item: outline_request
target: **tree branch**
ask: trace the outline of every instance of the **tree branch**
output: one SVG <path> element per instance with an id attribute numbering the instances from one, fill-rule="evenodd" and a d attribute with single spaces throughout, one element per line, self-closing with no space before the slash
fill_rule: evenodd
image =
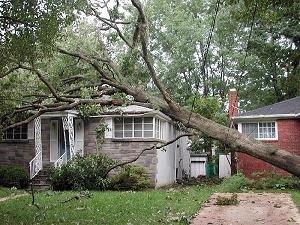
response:
<path id="1" fill-rule="evenodd" d="M 132 3 L 139 13 L 139 17 L 138 22 L 140 22 L 140 37 L 142 48 L 142 56 L 145 62 L 150 73 L 152 79 L 157 88 L 158 88 L 164 99 L 172 109 L 177 110 L 178 106 L 177 105 L 171 98 L 169 94 L 166 90 L 163 85 L 158 78 L 158 77 L 155 70 L 153 61 L 147 46 L 147 39 L 146 35 L 148 27 L 148 24 L 141 3 L 137 0 L 131 0 Z"/>
<path id="2" fill-rule="evenodd" d="M 38 77 L 47 87 L 54 97 L 59 101 L 67 102 L 71 103 L 75 101 L 74 99 L 67 98 L 59 96 L 56 90 L 53 86 L 45 77 L 42 73 L 42 72 L 33 67 L 20 64 L 20 68 L 27 70 L 28 70 L 35 73 Z"/>
<path id="3" fill-rule="evenodd" d="M 16 70 L 17 70 L 21 67 L 19 66 L 20 65 L 16 66 L 10 69 L 6 72 L 4 74 L 0 74 L 0 79 L 5 77 Z"/>

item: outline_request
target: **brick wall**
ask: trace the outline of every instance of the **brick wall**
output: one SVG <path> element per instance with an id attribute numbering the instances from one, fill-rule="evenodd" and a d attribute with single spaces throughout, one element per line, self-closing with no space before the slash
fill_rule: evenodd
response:
<path id="1" fill-rule="evenodd" d="M 228 114 L 230 119 L 233 117 L 237 116 L 239 112 L 238 109 L 238 103 L 239 105 L 237 91 L 236 89 L 230 89 L 228 98 L 229 102 L 229 110 Z"/>
<path id="2" fill-rule="evenodd" d="M 277 120 L 278 134 L 278 141 L 263 141 L 266 143 L 272 144 L 280 148 L 288 151 L 294 154 L 300 155 L 300 120 L 292 119 L 288 120 L 287 119 L 283 120 Z M 252 177 L 253 172 L 274 172 L 278 174 L 287 175 L 288 173 L 271 165 L 271 164 L 264 162 L 255 158 L 239 152 L 238 157 L 238 166 L 239 170 L 243 172 L 247 177 Z"/>
<path id="3" fill-rule="evenodd" d="M 150 147 L 157 143 L 157 141 L 152 140 L 145 140 L 137 141 L 135 139 L 124 141 L 109 139 L 105 139 L 105 142 L 101 146 L 101 147 L 97 149 L 96 136 L 95 128 L 101 123 L 101 118 L 91 118 L 87 121 L 85 121 L 85 126 L 84 131 L 85 129 L 84 137 L 85 135 L 84 144 L 84 150 L 85 154 L 89 154 L 102 153 L 107 155 L 113 159 L 118 160 L 126 161 L 132 159 L 137 156 L 137 155 L 143 148 Z M 146 167 L 148 171 L 149 176 L 153 185 L 155 185 L 156 173 L 157 173 L 156 169 L 157 161 L 157 154 L 155 150 L 151 150 L 144 153 L 135 163 L 142 166 Z"/>

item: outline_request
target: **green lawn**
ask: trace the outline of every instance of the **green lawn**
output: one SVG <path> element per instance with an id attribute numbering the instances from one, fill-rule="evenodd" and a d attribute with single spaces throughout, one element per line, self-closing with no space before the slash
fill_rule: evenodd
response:
<path id="1" fill-rule="evenodd" d="M 24 191 L 20 190 L 12 189 L 1 187 L 0 188 L 0 198 L 1 198 L 13 195 L 20 194 L 24 193 Z"/>
<path id="2" fill-rule="evenodd" d="M 300 190 L 291 190 L 290 192 L 295 203 L 298 207 L 300 210 Z"/>
<path id="3" fill-rule="evenodd" d="M 1 217 L 0 224 L 97 224 L 133 224 L 141 225 L 144 224 L 188 224 L 194 214 L 200 209 L 202 205 L 210 196 L 213 192 L 230 192 L 249 191 L 242 188 L 245 183 L 245 178 L 240 176 L 236 176 L 225 180 L 222 184 L 213 186 L 199 185 L 195 186 L 171 188 L 164 190 L 157 190 L 138 192 L 91 192 L 91 198 L 83 198 L 65 203 L 59 203 L 77 194 L 76 192 L 45 192 L 36 194 L 36 203 L 40 205 L 40 210 L 31 205 L 31 195 L 18 198 L 18 199 L 0 202 L 0 213 Z M 300 190 L 285 190 L 283 191 L 291 193 L 296 204 L 300 207 Z M 279 191 L 273 189 L 269 191 Z"/>
<path id="4" fill-rule="evenodd" d="M 16 200 L 12 200 L 0 203 L 0 213 L 1 217 L 0 224 L 34 224 L 38 223 L 45 224 L 135 224 L 160 224 L 164 223 L 175 224 L 173 223 L 185 224 L 199 209 L 205 200 L 207 200 L 211 194 L 214 188 L 196 186 L 187 188 L 142 192 L 92 192 L 92 198 L 85 198 L 62 204 L 55 205 L 59 201 L 65 200 L 76 193 L 72 192 L 67 192 L 51 194 L 43 193 L 36 194 L 36 201 L 41 206 L 40 210 L 30 204 L 31 200 L 30 196 L 22 197 Z M 50 208 L 44 210 L 45 206 Z"/>

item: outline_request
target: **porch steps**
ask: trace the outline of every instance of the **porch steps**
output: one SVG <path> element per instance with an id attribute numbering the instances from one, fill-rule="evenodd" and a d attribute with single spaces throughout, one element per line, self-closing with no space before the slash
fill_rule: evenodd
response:
<path id="1" fill-rule="evenodd" d="M 51 189 L 51 186 L 49 172 L 49 167 L 43 168 L 31 181 L 33 186 L 34 190 L 41 191 L 47 190 Z M 29 189 L 31 188 L 29 185 Z"/>

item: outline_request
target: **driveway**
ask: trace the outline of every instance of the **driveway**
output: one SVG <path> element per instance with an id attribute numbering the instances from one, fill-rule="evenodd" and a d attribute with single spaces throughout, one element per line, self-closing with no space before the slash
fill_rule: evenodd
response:
<path id="1" fill-rule="evenodd" d="M 300 214 L 290 195 L 286 193 L 238 193 L 239 204 L 237 205 L 221 206 L 215 205 L 216 199 L 218 195 L 229 197 L 233 194 L 227 193 L 215 193 L 210 199 L 202 208 L 193 221 L 192 225 L 254 225 L 258 224 L 271 225 L 283 225 L 300 224 Z"/>

